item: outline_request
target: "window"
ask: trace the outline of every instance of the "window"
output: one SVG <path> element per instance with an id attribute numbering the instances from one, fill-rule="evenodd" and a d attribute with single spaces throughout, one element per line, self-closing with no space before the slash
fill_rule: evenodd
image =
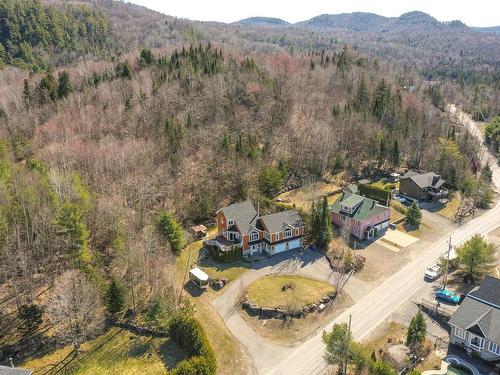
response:
<path id="1" fill-rule="evenodd" d="M 488 350 L 493 353 L 495 354 L 500 355 L 500 345 L 496 343 L 493 342 L 489 342 L 488 346 Z"/>
<path id="2" fill-rule="evenodd" d="M 299 229 L 294 229 L 294 235 L 299 235 Z"/>
<path id="3" fill-rule="evenodd" d="M 269 232 L 264 232 L 264 235 L 265 239 L 270 240 L 270 236 Z"/>
<path id="4" fill-rule="evenodd" d="M 460 337 L 458 338 L 464 339 L 465 337 L 465 332 L 462 328 L 458 327 L 455 326 L 454 328 L 454 332 L 455 336 Z"/>
<path id="5" fill-rule="evenodd" d="M 255 232 L 251 233 L 250 237 L 250 241 L 257 241 L 259 239 L 259 235 L 258 232 Z"/>
<path id="6" fill-rule="evenodd" d="M 286 229 L 284 232 L 284 238 L 288 238 L 292 236 L 292 230 L 290 229 Z"/>
<path id="7" fill-rule="evenodd" d="M 234 219 L 230 219 L 229 218 L 228 223 L 229 226 L 234 225 Z"/>
<path id="8" fill-rule="evenodd" d="M 483 350 L 484 346 L 484 339 L 474 335 L 471 335 L 470 339 L 469 340 L 469 346 L 470 346 L 478 350 Z"/>

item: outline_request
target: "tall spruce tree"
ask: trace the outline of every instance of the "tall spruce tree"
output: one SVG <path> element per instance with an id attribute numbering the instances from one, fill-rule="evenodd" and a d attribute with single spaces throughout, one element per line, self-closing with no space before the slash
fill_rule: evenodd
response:
<path id="1" fill-rule="evenodd" d="M 427 329 L 425 320 L 422 311 L 418 310 L 417 314 L 413 317 L 411 321 L 408 329 L 407 338 L 407 346 L 412 347 L 419 346 L 423 344 L 426 336 Z"/>
<path id="2" fill-rule="evenodd" d="M 183 230 L 180 224 L 176 220 L 174 216 L 169 212 L 161 212 L 158 216 L 157 223 L 157 227 L 159 231 L 163 236 L 169 243 L 172 250 L 175 254 L 179 254 L 182 249 L 185 245 L 185 240 Z"/>
<path id="3" fill-rule="evenodd" d="M 399 140 L 395 139 L 392 149 L 391 158 L 392 164 L 395 166 L 399 165 L 400 158 L 398 141 Z"/>
<path id="4" fill-rule="evenodd" d="M 106 293 L 106 302 L 107 310 L 110 315 L 114 316 L 119 313 L 123 309 L 125 300 L 124 291 L 122 286 L 118 282 L 114 277 L 110 284 Z"/>

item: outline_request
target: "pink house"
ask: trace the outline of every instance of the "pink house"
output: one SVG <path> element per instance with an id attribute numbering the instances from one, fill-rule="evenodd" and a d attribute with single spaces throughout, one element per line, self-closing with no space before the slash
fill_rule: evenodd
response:
<path id="1" fill-rule="evenodd" d="M 379 204 L 378 202 L 372 199 L 364 197 L 349 191 L 344 191 L 331 207 L 332 217 L 332 222 L 339 227 L 347 226 L 351 234 L 361 240 L 367 239 L 371 239 L 382 234 L 388 227 L 390 219 L 390 208 Z"/>

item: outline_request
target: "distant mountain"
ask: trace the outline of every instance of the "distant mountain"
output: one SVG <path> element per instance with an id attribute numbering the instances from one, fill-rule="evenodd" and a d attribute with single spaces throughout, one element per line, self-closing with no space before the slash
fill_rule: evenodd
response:
<path id="1" fill-rule="evenodd" d="M 286 21 L 278 18 L 264 17 L 249 17 L 251 18 L 247 18 L 234 22 L 233 24 L 237 25 L 252 26 L 285 26 L 290 24 Z"/>
<path id="2" fill-rule="evenodd" d="M 356 31 L 371 31 L 380 28 L 389 18 L 371 13 L 355 12 L 354 13 L 330 14 L 323 14 L 315 17 L 308 20 L 296 23 L 295 25 L 303 27 L 308 27 L 324 29 L 337 28 L 346 29 Z"/>
<path id="3" fill-rule="evenodd" d="M 498 34 L 500 34 L 500 26 L 493 26 L 491 27 L 472 27 L 475 31 L 482 32 Z"/>

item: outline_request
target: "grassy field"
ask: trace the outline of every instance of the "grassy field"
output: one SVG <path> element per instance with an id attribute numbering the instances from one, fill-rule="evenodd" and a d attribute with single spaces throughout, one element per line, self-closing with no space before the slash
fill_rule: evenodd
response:
<path id="1" fill-rule="evenodd" d="M 459 193 L 454 193 L 450 200 L 446 204 L 442 204 L 442 208 L 437 212 L 441 215 L 451 220 L 454 220 L 455 216 L 456 213 L 459 207 L 461 201 Z"/>
<path id="2" fill-rule="evenodd" d="M 317 182 L 307 186 L 297 189 L 292 190 L 281 194 L 277 196 L 278 199 L 282 199 L 285 203 L 288 203 L 300 209 L 309 210 L 313 201 L 321 198 L 325 195 L 329 195 L 336 191 L 340 189 L 336 184 L 323 182 Z M 336 198 L 329 198 L 329 203 L 333 203 Z"/>
<path id="3" fill-rule="evenodd" d="M 103 335 L 82 345 L 83 353 L 75 358 L 71 355 L 71 347 L 66 347 L 43 357 L 31 359 L 21 365 L 42 374 L 48 372 L 51 368 L 58 369 L 60 373 L 83 375 L 83 374 L 106 375 L 165 374 L 168 368 L 174 368 L 177 362 L 185 358 L 185 354 L 178 345 L 164 338 L 154 338 L 136 335 L 126 330 L 118 328 L 112 328 Z"/>
<path id="4" fill-rule="evenodd" d="M 249 300 L 262 306 L 269 307 L 288 306 L 296 304 L 300 306 L 318 301 L 323 296 L 335 288 L 326 282 L 297 275 L 269 275 L 255 281 L 249 285 L 247 290 Z M 283 292 L 282 288 L 284 285 L 292 285 L 292 287 Z"/>

